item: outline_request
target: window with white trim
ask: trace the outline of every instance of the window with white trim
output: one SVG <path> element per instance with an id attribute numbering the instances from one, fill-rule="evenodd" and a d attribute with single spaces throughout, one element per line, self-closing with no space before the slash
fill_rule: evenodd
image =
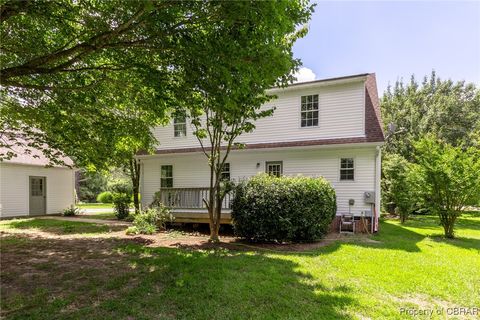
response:
<path id="1" fill-rule="evenodd" d="M 270 162 L 266 162 L 266 173 L 279 177 L 283 174 L 283 165 L 282 161 L 272 161 Z"/>
<path id="2" fill-rule="evenodd" d="M 340 161 L 340 180 L 343 181 L 353 181 L 354 179 L 354 159 L 352 158 L 341 158 Z"/>
<path id="3" fill-rule="evenodd" d="M 309 127 L 318 126 L 319 120 L 318 96 L 318 95 L 309 95 L 301 97 L 301 127 Z"/>
<path id="4" fill-rule="evenodd" d="M 222 166 L 221 176 L 221 180 L 224 181 L 230 181 L 230 163 L 224 163 L 223 168 Z"/>
<path id="5" fill-rule="evenodd" d="M 162 165 L 161 168 L 161 188 L 172 188 L 173 186 L 173 166 L 171 165 Z"/>
<path id="6" fill-rule="evenodd" d="M 174 118 L 174 137 L 185 137 L 186 135 L 186 116 L 181 114 L 182 115 L 176 115 Z"/>

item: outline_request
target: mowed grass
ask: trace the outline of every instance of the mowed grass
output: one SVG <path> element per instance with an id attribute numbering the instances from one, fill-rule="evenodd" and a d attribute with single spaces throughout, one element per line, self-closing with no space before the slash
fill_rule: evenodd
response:
<path id="1" fill-rule="evenodd" d="M 77 204 L 76 206 L 81 209 L 113 209 L 113 204 L 95 203 L 80 203 L 82 204 Z"/>
<path id="2" fill-rule="evenodd" d="M 103 212 L 97 212 L 81 215 L 76 216 L 76 217 L 85 218 L 95 219 L 112 220 L 118 220 L 113 211 L 107 211 Z"/>
<path id="3" fill-rule="evenodd" d="M 57 235 L 71 235 L 94 236 L 112 231 L 112 229 L 120 229 L 118 228 L 112 228 L 112 226 L 83 222 L 59 220 L 53 218 L 51 219 L 39 219 L 31 218 L 29 219 L 17 219 L 2 221 L 0 223 L 0 231 L 7 231 L 12 230 L 17 231 L 21 230 L 34 231 L 39 231 Z"/>
<path id="4" fill-rule="evenodd" d="M 32 239 L 18 235 L 6 235 L 2 240 L 2 291 L 1 304 L 4 317 L 11 319 L 79 319 L 90 318 L 113 319 L 407 319 L 426 319 L 431 317 L 413 317 L 400 312 L 401 308 L 409 308 L 443 310 L 443 314 L 433 314 L 433 319 L 445 319 L 449 307 L 479 307 L 480 300 L 480 214 L 469 213 L 459 220 L 456 240 L 445 240 L 435 217 L 425 216 L 414 217 L 403 226 L 392 220 L 382 221 L 380 234 L 369 237 L 371 241 L 351 242 L 336 242 L 312 252 L 235 251 L 223 249 L 211 250 L 163 248 L 148 247 L 121 239 L 96 240 L 91 238 L 69 239 Z M 16 260 L 18 264 L 10 266 Z"/>

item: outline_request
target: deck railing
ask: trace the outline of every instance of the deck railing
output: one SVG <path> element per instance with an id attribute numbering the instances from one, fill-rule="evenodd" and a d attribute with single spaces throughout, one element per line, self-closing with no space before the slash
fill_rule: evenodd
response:
<path id="1" fill-rule="evenodd" d="M 206 209 L 206 206 L 203 200 L 204 199 L 208 202 L 209 192 L 209 188 L 161 188 L 160 193 L 161 201 L 164 205 L 173 209 Z M 227 193 L 222 203 L 222 209 L 230 209 L 231 200 L 233 199 L 231 193 Z"/>

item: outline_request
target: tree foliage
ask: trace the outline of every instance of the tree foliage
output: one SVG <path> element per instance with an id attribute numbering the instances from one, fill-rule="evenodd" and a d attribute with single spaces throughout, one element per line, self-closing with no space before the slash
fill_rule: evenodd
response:
<path id="1" fill-rule="evenodd" d="M 390 86 L 384 94 L 381 103 L 382 115 L 385 125 L 394 124 L 396 133 L 390 136 L 385 147 L 385 152 L 399 154 L 410 162 L 413 158 L 414 143 L 426 135 L 430 134 L 454 146 L 475 146 L 480 147 L 480 90 L 473 84 L 468 84 L 464 82 L 454 82 L 450 80 L 442 80 L 436 76 L 434 71 L 429 77 L 425 77 L 420 85 L 413 76 L 408 84 L 398 80 L 392 89 Z"/>
<path id="2" fill-rule="evenodd" d="M 415 159 L 416 163 L 414 169 L 418 174 L 419 178 L 416 181 L 418 190 L 422 190 L 425 204 L 435 212 L 439 216 L 441 225 L 443 226 L 446 237 L 453 238 L 455 221 L 461 214 L 466 205 L 478 202 L 480 195 L 480 149 L 473 147 L 466 148 L 456 147 L 442 141 L 431 137 L 422 139 L 414 144 L 415 150 Z"/>

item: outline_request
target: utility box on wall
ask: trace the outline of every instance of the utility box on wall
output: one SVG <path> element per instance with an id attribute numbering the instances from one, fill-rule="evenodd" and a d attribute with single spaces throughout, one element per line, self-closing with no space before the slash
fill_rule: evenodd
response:
<path id="1" fill-rule="evenodd" d="M 375 202 L 375 192 L 373 191 L 367 191 L 365 192 L 364 193 L 364 199 L 365 203 L 369 203 L 374 204 Z"/>

